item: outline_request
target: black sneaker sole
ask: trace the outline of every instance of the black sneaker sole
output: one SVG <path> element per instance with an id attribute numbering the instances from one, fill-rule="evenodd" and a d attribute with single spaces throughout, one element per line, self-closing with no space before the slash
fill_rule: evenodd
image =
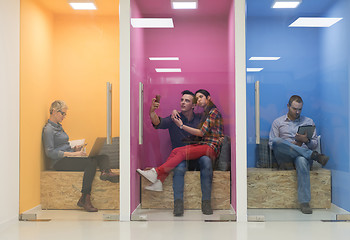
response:
<path id="1" fill-rule="evenodd" d="M 175 214 L 174 212 L 174 216 L 177 217 L 181 217 L 185 214 L 181 213 L 177 213 Z"/>
<path id="2" fill-rule="evenodd" d="M 113 183 L 118 183 L 119 181 L 119 177 L 117 176 L 115 177 L 100 177 L 100 180 L 105 181 L 109 181 Z"/>

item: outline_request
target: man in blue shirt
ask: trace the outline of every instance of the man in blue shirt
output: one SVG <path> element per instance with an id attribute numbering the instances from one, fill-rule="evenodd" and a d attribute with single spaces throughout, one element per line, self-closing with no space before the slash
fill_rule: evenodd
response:
<path id="1" fill-rule="evenodd" d="M 300 115 L 303 107 L 303 101 L 301 97 L 294 94 L 289 100 L 288 106 L 288 113 L 274 120 L 269 135 L 269 144 L 272 149 L 278 164 L 280 165 L 284 163 L 290 162 L 294 163 L 297 172 L 298 188 L 298 199 L 302 213 L 307 214 L 311 214 L 312 210 L 309 204 L 311 199 L 310 180 L 310 169 L 314 160 L 322 164 L 323 167 L 330 158 L 313 150 L 315 150 L 317 146 L 317 141 L 316 128 L 310 140 L 306 133 L 302 135 L 297 133 L 299 126 L 315 125 L 312 119 Z"/>
<path id="2" fill-rule="evenodd" d="M 182 161 L 174 170 L 173 180 L 174 202 L 174 216 L 182 216 L 184 212 L 183 196 L 184 186 L 184 176 L 187 169 L 187 166 L 193 162 L 199 165 L 201 179 L 202 201 L 211 201 L 212 178 L 213 172 L 211 159 L 207 156 L 203 156 L 196 161 Z M 184 146 L 192 142 L 187 140 L 191 139 L 192 135 L 181 129 L 173 122 L 171 115 L 165 118 L 162 118 L 157 115 L 155 111 L 160 105 L 158 101 L 154 97 L 150 109 L 150 118 L 155 129 L 168 129 L 172 145 L 172 149 Z M 195 106 L 194 99 L 195 95 L 190 91 L 186 90 L 181 93 L 182 95 L 180 105 L 181 110 L 180 115 L 181 119 L 185 125 L 195 128 L 199 125 L 201 116 L 193 112 Z M 213 213 L 209 203 L 208 206 L 202 207 L 203 214 L 209 215 Z"/>

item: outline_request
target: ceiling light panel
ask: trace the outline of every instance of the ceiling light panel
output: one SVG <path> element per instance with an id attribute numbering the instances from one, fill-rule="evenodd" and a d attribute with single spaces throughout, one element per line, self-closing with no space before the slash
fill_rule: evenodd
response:
<path id="1" fill-rule="evenodd" d="M 155 68 L 156 72 L 181 72 L 181 68 Z"/>
<path id="2" fill-rule="evenodd" d="M 97 9 L 96 5 L 92 2 L 71 2 L 69 3 L 74 10 L 95 10 Z"/>
<path id="3" fill-rule="evenodd" d="M 197 9 L 197 3 L 195 2 L 173 2 L 172 4 L 172 8 L 175 9 Z"/>
<path id="4" fill-rule="evenodd" d="M 198 1 L 196 0 L 171 0 L 171 4 L 173 9 L 197 9 L 198 7 Z"/>
<path id="5" fill-rule="evenodd" d="M 288 26 L 291 27 L 329 27 L 333 25 L 342 19 L 343 18 L 334 18 L 316 17 L 299 17 L 298 19 Z"/>
<path id="6" fill-rule="evenodd" d="M 149 57 L 149 60 L 179 60 L 179 57 Z"/>
<path id="7" fill-rule="evenodd" d="M 249 58 L 249 60 L 256 61 L 260 60 L 264 60 L 271 61 L 278 60 L 281 58 L 279 57 L 253 57 Z"/>
<path id="8" fill-rule="evenodd" d="M 135 28 L 174 28 L 173 19 L 171 18 L 131 18 L 131 25 Z"/>
<path id="9" fill-rule="evenodd" d="M 275 2 L 275 4 L 271 7 L 274 8 L 297 8 L 299 6 L 300 2 Z"/>
<path id="10" fill-rule="evenodd" d="M 263 70 L 263 68 L 247 68 L 246 71 L 249 72 L 259 72 Z"/>

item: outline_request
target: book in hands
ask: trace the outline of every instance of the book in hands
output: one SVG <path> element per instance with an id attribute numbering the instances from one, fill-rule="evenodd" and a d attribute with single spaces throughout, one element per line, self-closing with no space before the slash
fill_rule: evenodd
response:
<path id="1" fill-rule="evenodd" d="M 298 131 L 297 133 L 303 135 L 305 135 L 305 132 L 307 137 L 309 139 L 311 139 L 313 135 L 315 130 L 315 126 L 313 125 L 306 125 L 304 126 L 299 126 Z"/>
<path id="2" fill-rule="evenodd" d="M 85 139 L 79 139 L 77 140 L 73 140 L 69 141 L 71 148 L 74 148 L 76 146 L 83 146 L 85 143 Z"/>

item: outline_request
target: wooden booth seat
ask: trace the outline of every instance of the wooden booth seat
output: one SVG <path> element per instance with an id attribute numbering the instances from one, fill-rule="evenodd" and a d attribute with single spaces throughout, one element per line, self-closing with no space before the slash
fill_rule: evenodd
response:
<path id="1" fill-rule="evenodd" d="M 172 180 L 173 182 L 173 173 L 171 173 L 166 179 L 163 185 L 163 192 L 157 192 L 145 190 L 144 187 L 151 184 L 150 182 L 143 177 L 141 177 L 141 208 L 152 209 L 172 209 L 174 200 L 173 197 Z M 212 209 L 230 209 L 231 186 L 230 171 L 214 171 L 213 175 L 212 194 Z M 187 171 L 185 175 L 184 198 L 184 209 L 201 209 L 201 196 L 200 173 L 199 171 Z"/>
<path id="2" fill-rule="evenodd" d="M 295 170 L 280 170 L 265 168 L 248 168 L 248 208 L 299 208 L 299 204 L 297 198 L 297 176 Z M 321 169 L 310 171 L 311 195 L 311 199 L 310 206 L 313 208 L 331 208 L 331 171 L 326 169 Z"/>
<path id="3" fill-rule="evenodd" d="M 76 204 L 80 197 L 83 177 L 83 172 L 63 171 L 43 171 L 41 174 L 41 205 L 42 209 L 82 209 L 76 205 Z M 99 209 L 119 209 L 119 183 L 112 183 L 108 181 L 103 181 L 99 179 L 100 173 L 99 170 L 96 174 L 92 187 L 91 199 L 94 206 Z M 113 172 L 119 174 L 119 169 L 112 169 Z"/>

